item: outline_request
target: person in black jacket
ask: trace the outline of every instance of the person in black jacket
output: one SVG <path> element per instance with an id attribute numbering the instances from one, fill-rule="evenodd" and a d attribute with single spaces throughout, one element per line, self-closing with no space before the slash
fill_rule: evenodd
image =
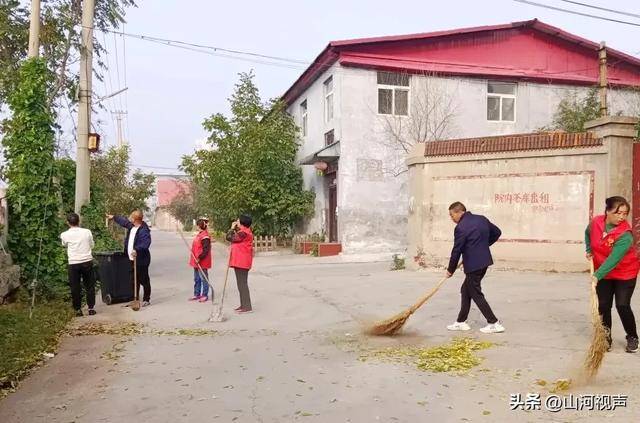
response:
<path id="1" fill-rule="evenodd" d="M 484 333 L 495 333 L 504 332 L 505 329 L 494 314 L 483 294 L 481 288 L 481 282 L 486 273 L 488 268 L 493 262 L 489 247 L 497 241 L 501 235 L 500 229 L 485 217 L 480 215 L 475 215 L 467 211 L 465 206 L 458 201 L 449 206 L 450 217 L 456 224 L 454 235 L 454 244 L 445 277 L 451 277 L 456 270 L 461 256 L 466 277 L 461 287 L 461 308 L 456 322 L 446 327 L 450 330 L 455 331 L 459 330 L 463 331 L 470 330 L 470 326 L 466 322 L 470 310 L 471 300 L 473 300 L 487 320 L 488 325 L 479 330 Z"/>
<path id="2" fill-rule="evenodd" d="M 149 249 L 151 244 L 151 236 L 150 229 L 147 224 L 143 221 L 143 213 L 139 210 L 134 210 L 130 215 L 128 219 L 123 216 L 106 215 L 108 219 L 112 219 L 121 226 L 127 229 L 124 244 L 124 252 L 128 255 L 132 265 L 132 281 L 133 279 L 133 269 L 134 257 L 136 266 L 138 285 L 138 291 L 141 285 L 144 289 L 142 307 L 150 306 L 150 298 L 151 290 L 149 274 L 149 269 L 151 258 Z"/>

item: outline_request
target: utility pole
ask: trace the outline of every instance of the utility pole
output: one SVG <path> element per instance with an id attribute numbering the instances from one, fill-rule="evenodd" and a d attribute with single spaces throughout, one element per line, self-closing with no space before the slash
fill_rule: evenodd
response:
<path id="1" fill-rule="evenodd" d="M 82 20 L 81 39 L 82 37 L 80 68 L 79 91 L 79 102 L 77 132 L 76 177 L 75 196 L 75 212 L 80 213 L 81 208 L 90 201 L 90 160 L 88 148 L 88 137 L 91 117 L 92 75 L 93 31 L 93 25 L 95 6 L 95 0 L 82 0 Z"/>
<path id="2" fill-rule="evenodd" d="M 127 112 L 119 110 L 112 112 L 116 115 L 117 123 L 117 146 L 120 147 L 128 143 L 123 137 L 122 132 L 122 123 L 123 115 L 127 115 Z"/>
<path id="3" fill-rule="evenodd" d="M 604 41 L 601 41 L 599 48 L 599 100 L 600 104 L 599 113 L 601 117 L 608 115 L 607 100 L 607 61 L 606 46 Z"/>
<path id="4" fill-rule="evenodd" d="M 28 56 L 29 58 L 38 57 L 39 53 L 39 44 L 40 22 L 40 0 L 32 0 L 31 5 L 30 24 L 29 35 Z"/>

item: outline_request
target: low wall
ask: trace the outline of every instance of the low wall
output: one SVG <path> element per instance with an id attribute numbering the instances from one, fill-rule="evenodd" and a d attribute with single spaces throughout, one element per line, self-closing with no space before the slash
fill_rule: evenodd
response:
<path id="1" fill-rule="evenodd" d="M 627 118 L 609 118 L 590 123 L 591 132 L 579 134 L 526 134 L 513 136 L 444 141 L 417 146 L 408 161 L 410 186 L 408 266 L 418 267 L 413 258 L 422 250 L 427 264 L 444 265 L 450 255 L 455 225 L 449 218 L 448 207 L 454 201 L 462 201 L 469 211 L 486 216 L 502 229 L 503 234 L 499 242 L 491 248 L 497 267 L 552 271 L 585 271 L 588 267 L 584 254 L 584 231 L 592 216 L 603 213 L 605 197 L 621 194 L 631 200 L 632 138 L 628 128 L 636 122 Z"/>

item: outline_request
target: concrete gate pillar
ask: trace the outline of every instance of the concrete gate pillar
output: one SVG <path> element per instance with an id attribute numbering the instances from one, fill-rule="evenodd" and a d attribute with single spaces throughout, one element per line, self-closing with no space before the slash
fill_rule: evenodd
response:
<path id="1" fill-rule="evenodd" d="M 616 116 L 606 116 L 585 123 L 585 129 L 593 133 L 598 138 L 602 138 L 604 146 L 608 149 L 605 197 L 620 195 L 633 202 L 633 143 L 637 136 L 637 126 L 639 119 L 634 117 Z M 596 205 L 596 210 L 600 212 L 598 208 L 603 205 Z"/>

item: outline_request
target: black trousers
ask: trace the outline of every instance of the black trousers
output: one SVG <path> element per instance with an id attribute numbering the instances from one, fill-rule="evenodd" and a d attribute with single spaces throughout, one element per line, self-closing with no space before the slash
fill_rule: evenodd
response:
<path id="1" fill-rule="evenodd" d="M 249 270 L 247 269 L 234 268 L 241 303 L 240 307 L 246 310 L 251 310 L 252 308 L 249 288 L 248 287 L 248 276 Z"/>
<path id="2" fill-rule="evenodd" d="M 82 305 L 82 298 L 81 293 L 82 289 L 82 285 L 84 285 L 87 304 L 90 309 L 95 306 L 95 281 L 93 271 L 93 261 L 87 261 L 87 262 L 76 264 L 68 264 L 68 275 L 73 307 L 76 310 L 80 310 Z"/>
<path id="3" fill-rule="evenodd" d="M 150 301 L 151 287 L 150 283 L 149 270 L 149 265 L 142 265 L 138 262 L 136 266 L 137 274 L 137 299 L 140 295 L 141 286 L 144 288 L 143 295 L 143 301 Z M 134 262 L 131 262 L 131 283 L 133 283 L 134 277 L 134 272 L 133 270 Z"/>
<path id="4" fill-rule="evenodd" d="M 466 277 L 461 287 L 461 306 L 457 321 L 458 322 L 464 322 L 467 320 L 471 304 L 471 300 L 473 300 L 489 324 L 495 323 L 498 321 L 482 292 L 481 287 L 481 282 L 486 273 L 487 268 L 483 268 L 466 274 Z"/>
<path id="5" fill-rule="evenodd" d="M 636 278 L 629 280 L 604 279 L 597 283 L 596 289 L 599 303 L 599 312 L 602 317 L 604 326 L 611 330 L 612 322 L 612 315 L 611 311 L 614 298 L 617 310 L 623 325 L 624 330 L 628 336 L 638 337 L 635 319 L 630 303 L 636 284 Z"/>

